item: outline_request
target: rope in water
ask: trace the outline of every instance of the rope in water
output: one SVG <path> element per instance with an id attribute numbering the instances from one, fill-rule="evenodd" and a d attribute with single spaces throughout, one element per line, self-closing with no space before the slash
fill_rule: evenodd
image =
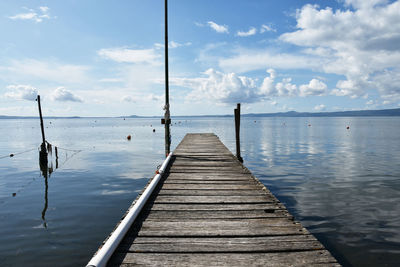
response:
<path id="1" fill-rule="evenodd" d="M 30 152 L 39 149 L 37 148 L 32 148 L 34 149 L 30 149 L 23 151 L 15 153 L 11 153 L 7 155 L 3 156 L 0 157 L 0 159 L 8 158 L 13 157 L 17 155 L 18 155 Z M 55 146 L 46 141 L 47 144 L 50 145 L 50 149 L 53 146 L 59 149 L 72 152 L 77 153 L 81 152 L 83 150 L 75 149 L 68 149 L 57 146 Z M 40 147 L 39 148 L 40 150 Z"/>
<path id="2" fill-rule="evenodd" d="M 34 150 L 36 150 L 36 148 L 32 149 L 31 149 L 20 152 L 14 153 L 10 153 L 10 154 L 5 156 L 1 156 L 0 159 L 6 158 L 13 157 L 16 155 L 18 155 L 30 152 Z"/>

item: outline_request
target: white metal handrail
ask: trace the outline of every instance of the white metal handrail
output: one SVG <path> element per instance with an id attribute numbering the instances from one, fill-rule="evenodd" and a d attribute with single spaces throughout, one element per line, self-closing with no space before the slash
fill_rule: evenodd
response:
<path id="1" fill-rule="evenodd" d="M 134 205 L 129 209 L 128 213 L 118 226 L 113 232 L 101 248 L 97 252 L 92 258 L 87 265 L 87 267 L 101 267 L 105 266 L 119 244 L 122 240 L 125 235 L 140 212 L 160 180 L 171 158 L 172 154 L 171 152 L 161 166 L 157 174 Z"/>

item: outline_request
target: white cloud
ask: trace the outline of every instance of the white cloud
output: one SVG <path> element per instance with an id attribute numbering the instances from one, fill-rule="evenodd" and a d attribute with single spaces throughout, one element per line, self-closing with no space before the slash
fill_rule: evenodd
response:
<path id="1" fill-rule="evenodd" d="M 400 96 L 400 92 L 392 86 L 387 87 L 387 85 L 396 84 L 400 73 L 400 35 L 400 1 L 391 2 L 376 0 L 345 0 L 346 5 L 354 9 L 334 10 L 329 7 L 322 9 L 315 5 L 306 5 L 297 11 L 297 30 L 280 36 L 280 40 L 304 47 L 306 53 L 324 57 L 324 64 L 320 64 L 320 68 L 323 72 L 346 76 L 344 80 L 338 81 L 333 94 L 355 98 L 364 96 L 368 90 L 378 90 L 382 97 L 393 95 Z M 392 75 L 384 75 L 388 70 Z"/>
<path id="2" fill-rule="evenodd" d="M 316 79 L 312 79 L 308 84 L 304 84 L 299 87 L 295 84 L 293 84 L 291 78 L 283 78 L 281 82 L 276 82 L 275 80 L 277 75 L 275 69 L 268 69 L 267 72 L 270 76 L 265 77 L 260 88 L 260 93 L 268 97 L 292 97 L 299 96 L 303 97 L 310 96 L 320 96 L 324 95 L 327 91 L 327 85 L 321 81 Z"/>
<path id="3" fill-rule="evenodd" d="M 153 65 L 157 65 L 161 64 L 161 55 L 157 53 L 154 49 L 139 49 L 117 48 L 110 48 L 108 49 L 102 49 L 97 52 L 101 57 L 115 61 L 121 63 L 144 63 Z"/>
<path id="4" fill-rule="evenodd" d="M 400 65 L 399 68 L 390 70 L 385 70 L 381 72 L 377 73 L 373 76 L 374 85 L 378 88 L 378 90 L 383 98 L 388 98 L 393 99 L 400 100 Z"/>
<path id="5" fill-rule="evenodd" d="M 208 21 L 207 24 L 214 30 L 219 33 L 229 33 L 228 28 L 228 26 L 226 25 L 220 25 L 212 21 Z"/>
<path id="6" fill-rule="evenodd" d="M 49 9 L 50 8 L 46 6 L 42 6 L 38 8 L 40 9 L 42 13 L 48 13 Z"/>
<path id="7" fill-rule="evenodd" d="M 65 101 L 78 102 L 83 102 L 83 100 L 82 99 L 63 87 L 57 87 L 52 94 L 52 99 L 56 101 L 67 102 Z"/>
<path id="8" fill-rule="evenodd" d="M 124 95 L 126 96 L 123 96 L 121 100 L 124 102 L 136 102 L 136 99 L 133 97 L 129 95 Z"/>
<path id="9" fill-rule="evenodd" d="M 338 96 L 346 96 L 352 98 L 365 97 L 369 91 L 378 91 L 382 98 L 400 98 L 400 38 L 400 1 L 391 2 L 387 1 L 349 1 L 345 4 L 352 7 L 334 10 L 328 7 L 321 9 L 315 5 L 306 5 L 297 11 L 297 30 L 280 35 L 279 41 L 287 42 L 302 48 L 296 52 L 283 52 L 276 49 L 248 49 L 241 47 L 237 47 L 232 50 L 225 51 L 217 58 L 212 58 L 224 72 L 231 72 L 242 73 L 269 68 L 280 69 L 302 69 L 337 75 L 342 78 L 338 81 L 331 93 Z M 303 86 L 304 92 L 310 90 Z M 265 27 L 265 31 L 269 28 Z"/>
<path id="10" fill-rule="evenodd" d="M 324 59 L 317 57 L 312 57 L 304 55 L 296 55 L 285 53 L 280 53 L 275 51 L 248 49 L 239 48 L 235 50 L 235 55 L 227 58 L 219 58 L 219 66 L 225 71 L 245 72 L 269 68 L 286 69 L 319 69 Z"/>
<path id="11" fill-rule="evenodd" d="M 313 79 L 308 83 L 310 84 L 305 84 L 300 86 L 300 96 L 321 96 L 327 93 L 327 85 L 323 82 L 317 79 Z"/>
<path id="12" fill-rule="evenodd" d="M 372 100 L 370 100 L 366 102 L 366 105 L 373 105 L 374 103 L 374 101 Z"/>
<path id="13" fill-rule="evenodd" d="M 149 94 L 146 98 L 151 101 L 160 102 L 164 100 L 164 95 Z"/>
<path id="14" fill-rule="evenodd" d="M 266 77 L 265 77 L 262 84 L 260 89 L 262 94 L 274 96 L 275 94 L 276 89 L 275 88 L 274 81 L 276 77 L 276 73 L 274 69 L 268 69 L 267 72 L 270 75 Z"/>
<path id="15" fill-rule="evenodd" d="M 37 18 L 37 13 L 32 12 L 28 13 L 22 13 L 12 16 L 9 17 L 10 19 L 15 20 L 33 20 L 37 22 L 41 22 L 42 21 Z"/>
<path id="16" fill-rule="evenodd" d="M 123 79 L 117 78 L 103 78 L 99 80 L 99 82 L 106 83 L 118 83 L 123 82 Z"/>
<path id="17" fill-rule="evenodd" d="M 203 73 L 207 77 L 191 78 L 175 78 L 171 79 L 171 84 L 190 88 L 194 90 L 186 97 L 191 101 L 201 101 L 206 99 L 220 103 L 235 103 L 239 102 L 246 103 L 250 103 L 259 101 L 260 96 L 257 88 L 255 84 L 255 80 L 244 76 L 239 76 L 234 73 L 228 73 L 226 74 L 213 69 L 209 69 Z"/>
<path id="18" fill-rule="evenodd" d="M 89 70 L 89 67 L 80 65 L 65 64 L 53 61 L 43 61 L 32 59 L 26 59 L 22 60 L 15 60 L 11 61 L 9 65 L 4 67 L 0 67 L 0 73 L 3 79 L 7 78 L 12 79 L 26 79 L 24 80 L 40 79 L 46 81 L 53 81 L 59 83 L 84 83 L 88 81 L 87 71 Z"/>
<path id="19" fill-rule="evenodd" d="M 43 21 L 45 19 L 51 19 L 49 12 L 49 7 L 45 6 L 42 6 L 38 8 L 38 10 L 31 9 L 27 9 L 27 12 L 23 13 L 20 13 L 13 16 L 9 16 L 8 18 L 14 20 L 31 20 L 37 23 L 39 23 Z"/>
<path id="20" fill-rule="evenodd" d="M 293 97 L 298 95 L 298 92 L 297 85 L 291 83 L 293 79 L 289 78 L 285 78 L 281 80 L 283 81 L 277 83 L 275 87 L 275 91 L 273 95 L 275 96 L 288 97 Z"/>
<path id="21" fill-rule="evenodd" d="M 365 93 L 366 92 L 362 89 L 365 88 L 369 88 L 369 86 L 368 81 L 364 80 L 360 80 L 355 77 L 356 78 L 345 80 L 339 80 L 336 85 L 336 88 L 330 92 L 332 95 L 341 96 L 347 96 L 354 99 L 364 95 Z"/>
<path id="22" fill-rule="evenodd" d="M 255 35 L 257 32 L 256 28 L 252 27 L 246 32 L 240 31 L 238 31 L 236 35 L 240 37 L 245 37 Z"/>
<path id="23" fill-rule="evenodd" d="M 263 24 L 260 29 L 260 33 L 268 32 L 273 31 L 271 32 L 276 32 L 276 28 L 275 30 L 271 25 L 267 25 Z"/>
<path id="24" fill-rule="evenodd" d="M 192 89 L 192 91 L 188 94 L 187 99 L 200 101 L 206 99 L 220 103 L 235 103 L 239 102 L 246 103 L 253 103 L 262 101 L 271 97 L 293 97 L 300 96 L 321 95 L 326 92 L 327 86 L 322 82 L 315 79 L 311 80 L 308 85 L 302 85 L 303 90 L 299 90 L 298 86 L 292 82 L 292 78 L 284 78 L 278 82 L 275 81 L 277 76 L 274 69 L 267 69 L 268 74 L 263 80 L 260 86 L 258 80 L 254 78 L 238 75 L 234 73 L 223 73 L 213 69 L 209 69 L 203 73 L 203 77 L 191 78 L 171 78 L 170 81 L 172 85 L 180 86 Z M 275 101 L 271 104 L 276 105 Z"/>
<path id="25" fill-rule="evenodd" d="M 180 47 L 183 45 L 177 42 L 171 41 L 170 41 L 168 45 L 168 48 L 173 48 L 171 49 L 175 48 Z"/>
<path id="26" fill-rule="evenodd" d="M 168 48 L 172 49 L 180 47 L 189 46 L 193 44 L 190 42 L 183 43 L 179 43 L 174 41 L 170 41 L 168 45 Z M 163 44 L 159 43 L 155 43 L 154 45 L 156 49 L 162 49 L 166 46 Z"/>
<path id="27" fill-rule="evenodd" d="M 4 96 L 18 100 L 24 100 L 35 101 L 37 97 L 38 93 L 37 89 L 29 85 L 10 85 L 6 88 L 11 91 L 4 94 L 6 95 Z"/>
<path id="28" fill-rule="evenodd" d="M 326 106 L 322 104 L 316 106 L 315 105 L 314 110 L 318 111 L 322 111 L 326 109 Z"/>
<path id="29" fill-rule="evenodd" d="M 351 5 L 352 6 L 356 8 L 362 8 L 360 9 L 368 8 L 372 8 L 377 5 L 383 4 L 387 4 L 388 1 L 386 0 L 345 0 L 345 4 L 349 6 Z"/>

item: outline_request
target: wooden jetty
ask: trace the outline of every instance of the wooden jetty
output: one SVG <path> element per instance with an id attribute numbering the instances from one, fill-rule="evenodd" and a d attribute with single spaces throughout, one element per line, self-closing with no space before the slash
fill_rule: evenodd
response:
<path id="1" fill-rule="evenodd" d="M 337 262 L 318 240 L 297 222 L 293 218 L 279 200 L 243 166 L 214 134 L 187 134 L 173 153 L 172 162 L 139 215 L 109 260 L 108 266 L 154 265 L 171 266 L 306 266 L 314 265 L 340 266 Z"/>

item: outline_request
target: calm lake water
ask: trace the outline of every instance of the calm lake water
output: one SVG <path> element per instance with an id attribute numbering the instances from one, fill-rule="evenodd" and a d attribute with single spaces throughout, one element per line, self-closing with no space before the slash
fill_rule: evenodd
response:
<path id="1" fill-rule="evenodd" d="M 159 119 L 86 118 L 82 119 L 45 119 L 46 140 L 58 147 L 58 160 L 53 153 L 50 161 L 53 171 L 46 179 L 39 169 L 38 148 L 41 142 L 39 121 L 34 119 L 0 120 L 0 266 L 84 266 L 130 205 L 164 159 L 164 132 Z M 242 118 L 241 127 L 242 155 L 245 165 L 284 203 L 291 213 L 321 241 L 346 266 L 398 266 L 400 257 L 400 117 L 358 117 L 349 118 Z M 215 132 L 231 151 L 235 151 L 233 118 L 175 118 L 172 130 L 174 148 L 187 132 Z M 125 139 L 130 133 L 132 141 Z"/>

